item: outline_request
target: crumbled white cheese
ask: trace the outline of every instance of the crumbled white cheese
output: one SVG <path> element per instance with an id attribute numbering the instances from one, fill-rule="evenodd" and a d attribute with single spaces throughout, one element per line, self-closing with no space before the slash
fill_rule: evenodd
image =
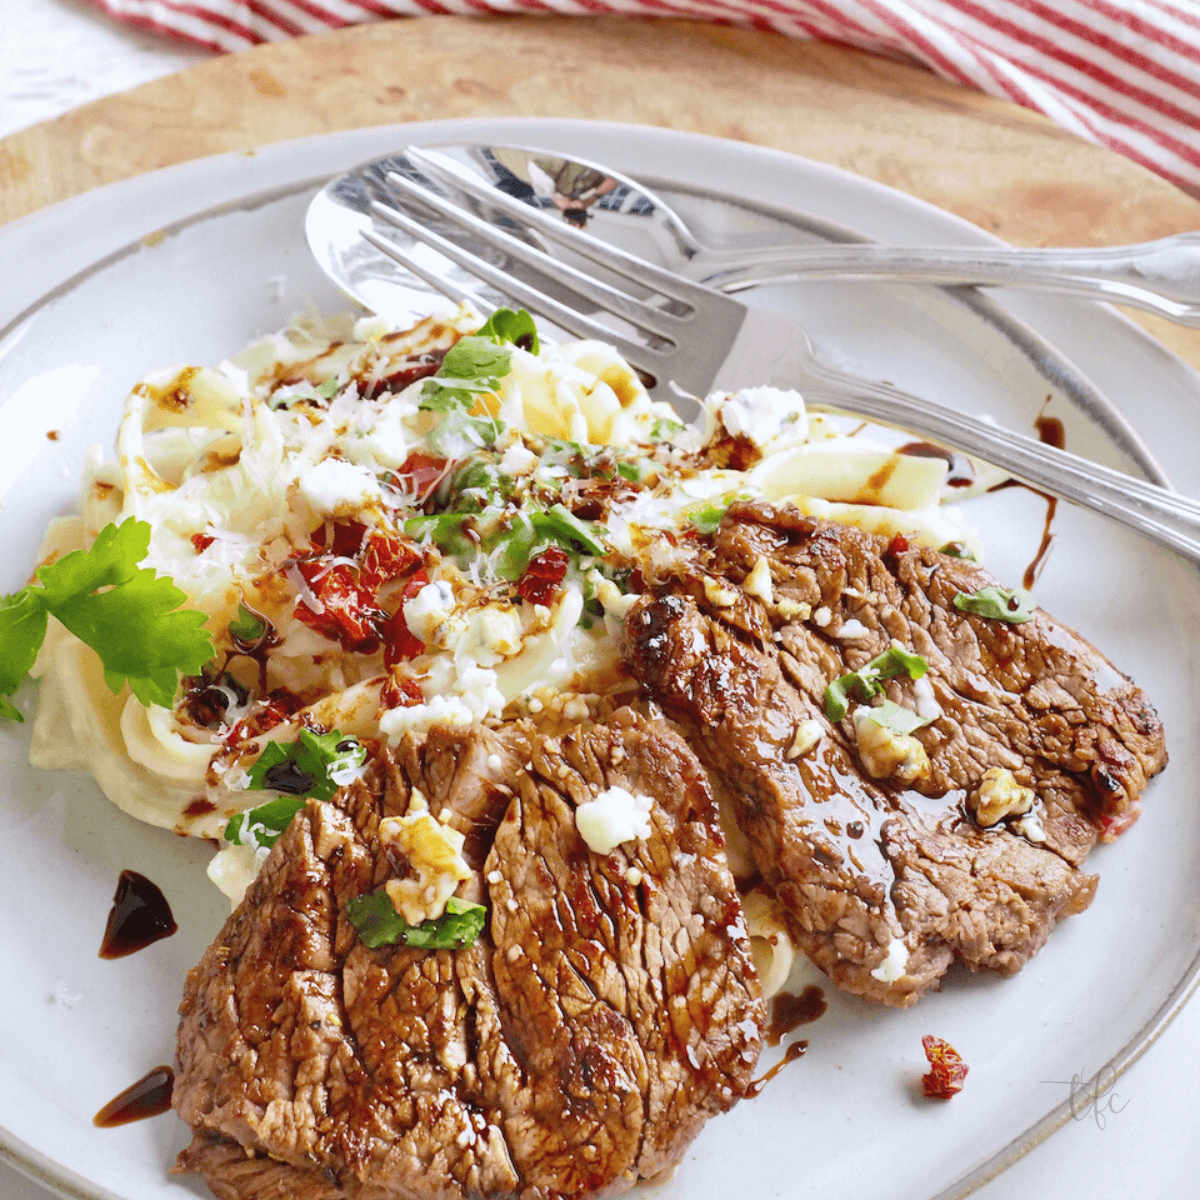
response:
<path id="1" fill-rule="evenodd" d="M 731 436 L 744 438 L 764 453 L 775 453 L 787 445 L 803 443 L 808 436 L 808 419 L 803 399 L 798 392 L 767 387 L 755 387 L 741 390 L 723 398 L 718 397 L 713 403 L 710 418 L 714 416 Z"/>
<path id="2" fill-rule="evenodd" d="M 522 475 L 531 470 L 539 461 L 538 456 L 525 447 L 521 442 L 514 442 L 504 453 L 498 464 L 499 473 L 503 476 L 514 477 Z"/>
<path id="3" fill-rule="evenodd" d="M 927 754 L 922 744 L 914 736 L 897 733 L 873 720 L 871 707 L 859 706 L 854 710 L 853 717 L 859 758 L 868 774 L 875 778 L 893 778 L 902 783 L 909 784 L 928 776 L 931 768 Z"/>
<path id="4" fill-rule="evenodd" d="M 871 977 L 885 983 L 893 983 L 900 979 L 904 974 L 908 959 L 908 950 L 900 939 L 893 938 L 889 944 L 887 955 L 877 968 L 871 971 Z"/>
<path id="5" fill-rule="evenodd" d="M 598 571 L 594 571 L 588 576 L 595 589 L 596 595 L 607 614 L 618 620 L 623 620 L 629 609 L 638 598 L 634 593 L 623 594 L 615 583 L 602 575 Z"/>
<path id="6" fill-rule="evenodd" d="M 438 580 L 424 586 L 404 606 L 404 620 L 412 634 L 426 644 L 435 642 L 439 631 L 454 611 L 456 604 L 454 592 L 450 584 L 444 580 Z"/>
<path id="7" fill-rule="evenodd" d="M 836 636 L 841 640 L 853 641 L 869 636 L 870 630 L 860 621 L 856 619 L 851 619 L 843 622 Z"/>
<path id="8" fill-rule="evenodd" d="M 743 582 L 743 588 L 746 593 L 762 600 L 769 605 L 773 603 L 773 588 L 769 562 L 765 556 L 761 555 L 757 559 L 754 566 Z"/>
<path id="9" fill-rule="evenodd" d="M 324 515 L 351 515 L 373 501 L 380 501 L 382 494 L 378 481 L 369 470 L 337 458 L 326 458 L 300 477 L 299 486 L 301 493 L 316 513 Z"/>
<path id="10" fill-rule="evenodd" d="M 815 719 L 808 719 L 800 722 L 797 727 L 793 741 L 786 752 L 785 757 L 790 760 L 800 757 L 809 752 L 821 739 L 824 735 L 825 730 L 823 725 Z"/>
<path id="11" fill-rule="evenodd" d="M 490 753 L 487 759 L 487 765 L 490 771 L 494 772 L 498 772 L 502 769 L 503 763 L 500 754 Z"/>
<path id="12" fill-rule="evenodd" d="M 812 620 L 818 627 L 825 628 L 831 623 L 832 617 L 831 610 L 826 606 L 822 605 L 815 610 L 812 614 Z"/>
<path id="13" fill-rule="evenodd" d="M 913 689 L 917 714 L 924 720 L 928 722 L 935 720 L 943 715 L 943 710 L 936 698 L 931 682 L 926 676 L 914 682 Z"/>
<path id="14" fill-rule="evenodd" d="M 807 621 L 813 614 L 812 606 L 806 602 L 799 602 L 785 598 L 779 601 L 777 607 L 780 616 L 787 620 Z"/>
<path id="15" fill-rule="evenodd" d="M 993 767 L 985 771 L 978 789 L 971 800 L 977 824 L 985 828 L 995 825 L 1011 814 L 1024 814 L 1030 811 L 1036 798 L 1034 791 L 1020 785 L 1011 771 L 1005 768 Z"/>
<path id="16" fill-rule="evenodd" d="M 712 577 L 705 576 L 703 583 L 705 595 L 709 603 L 716 607 L 729 607 L 736 603 L 738 596 L 737 592 Z"/>
<path id="17" fill-rule="evenodd" d="M 1039 818 L 1036 814 L 1030 813 L 1014 823 L 1013 828 L 1017 833 L 1034 843 L 1044 843 L 1046 839 L 1045 831 Z"/>
<path id="18" fill-rule="evenodd" d="M 396 912 L 410 925 L 442 917 L 448 900 L 462 881 L 471 878 L 471 872 L 461 853 L 465 840 L 462 833 L 438 821 L 425 809 L 400 817 L 387 817 L 380 822 L 378 832 L 380 845 L 395 848 L 406 858 L 412 874 L 402 879 L 390 879 L 386 885 L 386 891 Z"/>
<path id="19" fill-rule="evenodd" d="M 580 835 L 591 850 L 600 855 L 607 855 L 618 845 L 626 841 L 645 838 L 651 834 L 650 812 L 653 805 L 652 798 L 639 793 L 635 794 L 615 785 L 578 806 L 575 812 L 575 822 Z"/>

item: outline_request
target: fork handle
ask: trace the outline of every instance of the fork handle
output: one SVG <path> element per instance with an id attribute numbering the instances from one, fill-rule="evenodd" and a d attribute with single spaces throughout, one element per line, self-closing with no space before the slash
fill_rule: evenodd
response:
<path id="1" fill-rule="evenodd" d="M 1178 494 L 1030 438 L 909 395 L 895 388 L 848 376 L 813 363 L 804 396 L 809 408 L 836 410 L 918 433 L 1003 468 L 1022 482 L 1099 512 L 1200 565 L 1200 504 Z"/>
<path id="2" fill-rule="evenodd" d="M 692 268 L 710 283 L 728 292 L 756 283 L 802 278 L 846 278 L 957 284 L 986 284 L 1025 287 L 1094 300 L 1104 300 L 1140 308 L 1188 326 L 1200 327 L 1200 232 L 1189 232 L 1145 243 L 1115 247 L 1027 249 L 1003 247 L 901 247 L 872 244 L 826 244 L 729 251 L 705 251 Z"/>

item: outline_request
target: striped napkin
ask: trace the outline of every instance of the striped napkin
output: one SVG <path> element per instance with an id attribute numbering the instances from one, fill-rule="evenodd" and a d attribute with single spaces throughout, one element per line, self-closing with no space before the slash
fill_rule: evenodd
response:
<path id="1" fill-rule="evenodd" d="M 793 37 L 833 40 L 896 59 L 915 62 L 946 78 L 1039 111 L 1078 136 L 1118 152 L 1193 192 L 1200 188 L 1200 0 L 91 0 L 115 18 L 221 51 L 235 51 L 260 43 L 390 17 L 453 13 L 551 13 L 586 16 L 612 13 L 702 19 L 775 31 Z"/>

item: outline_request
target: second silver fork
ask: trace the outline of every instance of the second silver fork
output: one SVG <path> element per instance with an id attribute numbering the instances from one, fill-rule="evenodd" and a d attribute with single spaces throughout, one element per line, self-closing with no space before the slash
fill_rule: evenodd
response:
<path id="1" fill-rule="evenodd" d="M 396 195 L 435 214 L 438 222 L 500 262 L 490 261 L 430 228 L 430 222 L 375 201 L 373 213 L 433 249 L 494 290 L 576 336 L 611 343 L 644 376 L 651 395 L 679 407 L 680 396 L 702 397 L 710 392 L 766 385 L 797 389 L 811 408 L 839 411 L 918 433 L 995 464 L 1026 483 L 1093 509 L 1200 564 L 1200 504 L 1153 485 L 885 385 L 840 372 L 819 362 L 803 329 L 790 317 L 756 308 L 664 270 L 491 189 L 429 153 L 409 147 L 405 155 L 444 190 L 440 195 L 395 173 L 387 178 Z M 376 231 L 363 233 L 370 243 L 448 297 L 487 309 L 478 296 L 427 267 Z M 455 192 L 525 237 L 531 229 L 590 264 L 588 270 L 553 257 L 448 198 Z M 535 273 L 537 287 L 506 269 L 514 262 Z M 616 278 L 644 294 L 636 295 L 608 281 Z M 596 320 L 595 313 L 609 314 L 621 327 Z"/>

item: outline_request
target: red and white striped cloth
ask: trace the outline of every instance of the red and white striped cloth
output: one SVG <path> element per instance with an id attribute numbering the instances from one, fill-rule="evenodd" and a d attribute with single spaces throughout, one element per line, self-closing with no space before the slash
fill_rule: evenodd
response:
<path id="1" fill-rule="evenodd" d="M 944 77 L 1041 112 L 1071 132 L 1120 153 L 1195 193 L 1200 187 L 1200 0 L 91 0 L 118 19 L 222 51 L 387 17 L 455 13 L 548 13 L 585 16 L 608 14 L 684 17 L 768 29 L 793 37 L 832 40 L 891 57 L 917 62 Z"/>

